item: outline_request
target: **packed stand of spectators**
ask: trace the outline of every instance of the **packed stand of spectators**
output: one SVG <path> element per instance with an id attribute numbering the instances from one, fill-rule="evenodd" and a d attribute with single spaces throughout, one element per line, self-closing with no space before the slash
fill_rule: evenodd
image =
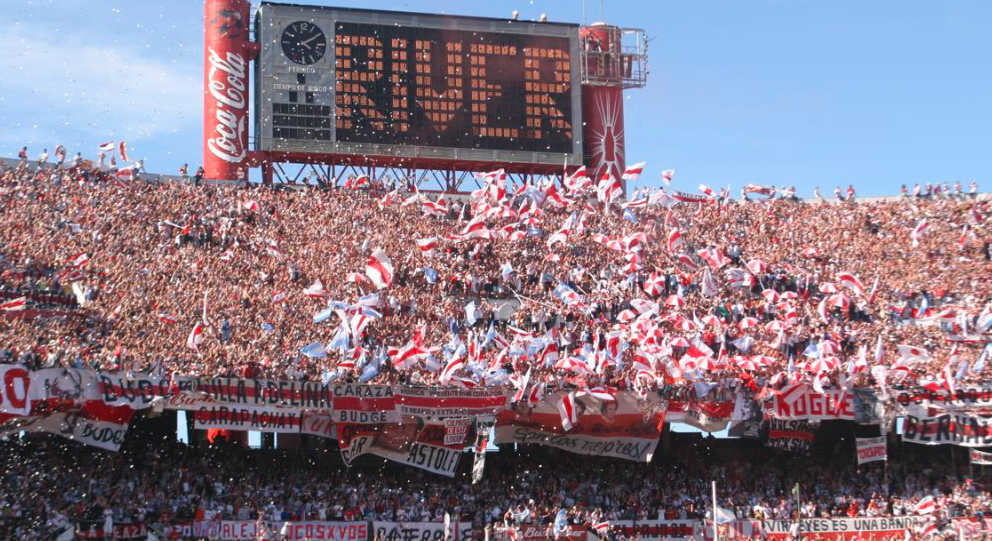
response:
<path id="1" fill-rule="evenodd" d="M 793 520 L 798 514 L 806 518 L 915 516 L 917 503 L 931 495 L 937 507 L 932 519 L 942 523 L 956 517 L 987 517 L 992 510 L 987 476 L 970 477 L 965 469 L 956 469 L 944 461 L 933 459 L 939 452 L 928 449 L 891 464 L 888 474 L 880 463 L 859 469 L 826 450 L 812 457 L 787 456 L 781 453 L 688 441 L 676 447 L 659 466 L 585 458 L 558 451 L 535 454 L 501 453 L 490 457 L 483 483 L 472 484 L 467 473 L 450 479 L 415 470 L 369 464 L 350 469 L 318 455 L 267 454 L 226 445 L 197 448 L 167 442 L 117 455 L 49 440 L 32 442 L 0 441 L 3 484 L 0 490 L 0 535 L 5 539 L 35 539 L 16 534 L 31 532 L 44 536 L 79 521 L 139 522 L 160 526 L 193 521 L 233 520 L 442 522 L 446 512 L 455 520 L 473 522 L 474 540 L 501 528 L 550 527 L 561 508 L 578 528 L 602 521 L 704 519 L 711 511 L 710 480 L 718 481 L 718 504 L 740 519 Z M 797 482 L 803 490 L 799 504 L 790 490 Z"/>
<path id="2" fill-rule="evenodd" d="M 0 173 L 0 254 L 9 265 L 43 265 L 44 284 L 78 300 L 76 313 L 10 320 L 0 328 L 0 344 L 7 357 L 41 367 L 59 365 L 174 374 L 382 382 L 504 384 L 531 370 L 531 381 L 625 388 L 707 380 L 758 388 L 800 378 L 830 387 L 854 380 L 861 385 L 926 384 L 944 386 L 988 381 L 992 366 L 982 358 L 992 320 L 992 268 L 990 252 L 992 209 L 986 199 L 945 191 L 880 202 L 856 201 L 852 189 L 840 204 L 800 203 L 788 198 L 736 201 L 719 196 L 703 204 L 678 203 L 662 191 L 631 196 L 650 203 L 625 209 L 596 202 L 596 186 L 582 195 L 566 187 L 481 192 L 473 198 L 439 198 L 353 178 L 346 188 L 248 188 L 177 182 L 122 181 L 104 168 L 74 159 L 58 166 L 28 162 Z M 395 269 L 391 286 L 379 291 L 364 271 L 373 250 L 385 252 Z M 377 292 L 376 318 L 353 337 L 337 314 L 351 318 L 360 299 Z M 484 347 L 454 378 L 443 378 L 441 368 L 474 341 Z M 426 351 L 412 363 L 396 367 L 386 350 L 417 343 Z M 908 358 L 896 348 L 904 343 L 926 351 Z M 321 324 L 312 319 L 327 307 L 341 309 Z M 563 303 L 561 284 L 579 297 L 579 302 Z M 843 273 L 861 284 L 860 291 L 837 277 Z M 545 355 L 551 342 L 558 348 L 557 361 Z M 432 253 L 417 242 L 437 239 Z M 875 358 L 880 335 L 881 360 Z"/>

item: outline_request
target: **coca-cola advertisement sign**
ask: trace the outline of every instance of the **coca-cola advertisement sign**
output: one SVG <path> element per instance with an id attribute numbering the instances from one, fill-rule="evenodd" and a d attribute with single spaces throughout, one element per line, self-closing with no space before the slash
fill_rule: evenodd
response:
<path id="1" fill-rule="evenodd" d="M 206 178 L 229 180 L 243 180 L 245 175 L 244 163 L 247 153 L 248 127 L 248 91 L 247 26 L 249 3 L 244 0 L 207 0 L 205 7 L 206 30 L 204 64 L 204 169 Z"/>

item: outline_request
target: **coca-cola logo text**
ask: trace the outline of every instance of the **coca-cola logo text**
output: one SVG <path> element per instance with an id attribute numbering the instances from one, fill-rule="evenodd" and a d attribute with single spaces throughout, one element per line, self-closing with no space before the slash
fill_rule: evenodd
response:
<path id="1" fill-rule="evenodd" d="M 229 51 L 224 58 L 212 49 L 208 48 L 209 54 L 208 91 L 216 102 L 215 115 L 217 123 L 214 130 L 216 136 L 208 139 L 207 144 L 210 152 L 222 160 L 231 163 L 241 163 L 245 157 L 246 149 L 242 142 L 247 128 L 247 64 L 243 56 Z"/>

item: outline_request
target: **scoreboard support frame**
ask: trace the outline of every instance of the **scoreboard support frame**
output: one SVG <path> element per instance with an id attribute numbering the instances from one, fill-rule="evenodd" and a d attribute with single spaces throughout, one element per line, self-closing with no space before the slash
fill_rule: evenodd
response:
<path id="1" fill-rule="evenodd" d="M 249 166 L 261 167 L 263 184 L 305 184 L 309 178 L 310 184 L 322 184 L 328 187 L 343 187 L 348 180 L 364 176 L 371 181 L 389 182 L 399 180 L 397 186 L 407 190 L 415 189 L 427 193 L 440 193 L 457 194 L 466 193 L 482 186 L 476 175 L 494 169 L 481 167 L 467 168 L 464 162 L 411 166 L 383 164 L 374 158 L 364 161 L 344 160 L 337 156 L 316 155 L 276 157 L 268 156 L 263 153 L 249 153 Z M 566 174 L 572 172 L 575 168 L 551 170 L 546 168 L 536 167 L 529 170 L 516 169 L 507 171 L 508 189 L 513 190 L 521 186 L 535 183 L 550 178 L 560 185 Z"/>

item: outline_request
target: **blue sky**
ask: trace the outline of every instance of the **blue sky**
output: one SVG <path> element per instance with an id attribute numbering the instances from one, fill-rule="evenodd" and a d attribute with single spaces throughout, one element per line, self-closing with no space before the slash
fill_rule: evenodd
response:
<path id="1" fill-rule="evenodd" d="M 645 179 L 654 186 L 663 169 L 676 168 L 676 186 L 693 191 L 700 182 L 713 186 L 733 185 L 733 194 L 745 183 L 794 184 L 807 196 L 817 184 L 828 194 L 836 184 L 853 182 L 863 195 L 896 193 L 902 182 L 976 179 L 984 192 L 991 188 L 992 71 L 990 67 L 992 3 L 985 0 L 926 1 L 918 0 L 699 0 L 695 1 L 605 1 L 605 19 L 612 24 L 644 28 L 651 38 L 649 87 L 628 93 L 626 104 L 628 162 L 648 160 Z M 133 157 L 145 157 L 149 171 L 174 173 L 182 163 L 199 164 L 202 61 L 202 3 L 198 0 L 21 0 L 5 3 L 0 29 L 0 153 L 9 156 L 27 144 L 32 155 L 61 143 L 92 157 L 100 141 L 127 139 Z M 325 0 L 302 3 L 502 17 L 517 9 L 523 19 L 535 19 L 545 11 L 553 21 L 583 22 L 583 0 L 514 0 L 499 2 Z M 586 23 L 599 20 L 599 1 L 586 0 Z"/>

